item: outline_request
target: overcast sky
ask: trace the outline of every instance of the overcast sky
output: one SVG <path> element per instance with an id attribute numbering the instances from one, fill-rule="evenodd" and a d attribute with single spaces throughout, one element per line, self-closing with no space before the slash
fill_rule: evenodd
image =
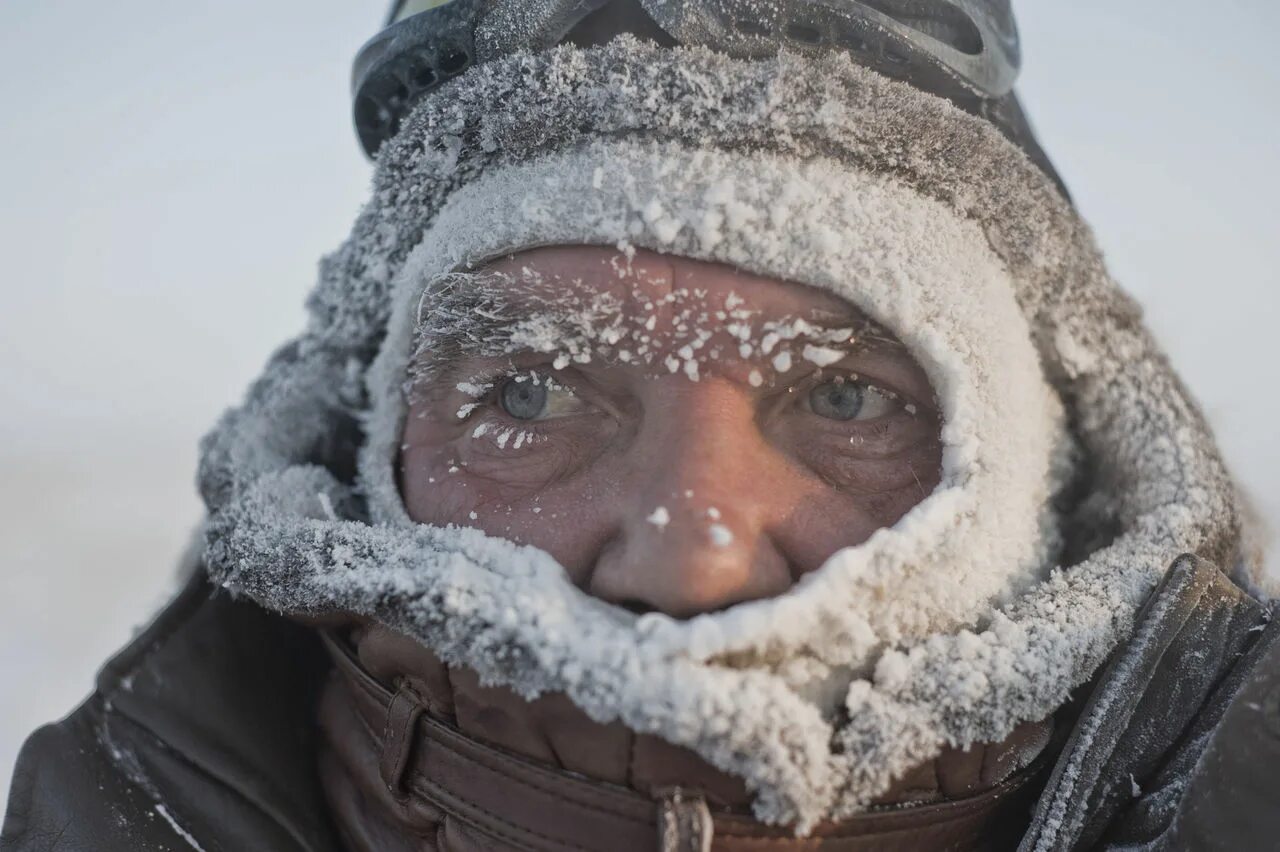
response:
<path id="1" fill-rule="evenodd" d="M 272 349 L 302 325 L 302 303 L 320 255 L 339 244 L 364 198 L 369 173 L 349 124 L 349 60 L 382 19 L 383 5 L 349 0 L 233 0 L 204 4 L 125 0 L 104 4 L 7 0 L 0 11 L 0 246 L 3 263 L 0 357 L 0 679 L 11 686 L 0 708 L 0 794 L 18 743 L 32 725 L 65 712 L 89 690 L 96 666 L 167 593 L 173 564 L 200 512 L 192 485 L 196 440 L 222 409 L 237 398 Z M 1268 518 L 1280 517 L 1280 456 L 1276 434 L 1275 323 L 1280 314 L 1280 168 L 1277 164 L 1280 6 L 1260 0 L 1015 1 L 1025 45 L 1024 99 L 1047 148 L 1096 231 L 1118 279 L 1147 306 L 1148 318 L 1214 421 L 1230 461 Z"/>

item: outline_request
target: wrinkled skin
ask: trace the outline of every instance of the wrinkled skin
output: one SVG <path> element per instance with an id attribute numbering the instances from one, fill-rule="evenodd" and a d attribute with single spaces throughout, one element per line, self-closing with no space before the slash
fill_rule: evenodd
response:
<path id="1" fill-rule="evenodd" d="M 463 353 L 437 365 L 428 340 L 410 403 L 399 461 L 402 494 L 410 516 L 421 523 L 467 525 L 550 552 L 587 593 L 632 609 L 685 617 L 781 593 L 841 548 L 859 544 L 879 529 L 893 524 L 934 489 L 940 477 L 939 419 L 928 379 L 910 354 L 846 303 L 822 291 L 684 258 L 637 251 L 629 260 L 611 248 L 557 246 L 527 251 L 492 263 L 490 270 L 511 280 L 503 292 L 510 312 L 524 317 L 556 312 L 555 306 L 613 297 L 607 309 L 638 334 L 580 364 L 557 351 L 530 351 L 516 344 L 500 355 Z M 825 344 L 814 358 L 803 357 L 805 338 L 762 347 L 760 329 L 798 318 L 821 330 L 854 329 L 850 340 Z M 749 313 L 754 334 L 734 336 L 726 326 Z M 645 349 L 645 359 L 617 355 L 627 346 Z M 690 369 L 687 344 L 699 343 Z"/>

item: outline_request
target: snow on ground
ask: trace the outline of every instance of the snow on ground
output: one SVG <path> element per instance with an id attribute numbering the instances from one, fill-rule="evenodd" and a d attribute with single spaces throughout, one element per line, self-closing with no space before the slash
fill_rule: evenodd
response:
<path id="1" fill-rule="evenodd" d="M 8 202 L 0 208 L 0 255 L 5 261 L 0 339 L 0 798 L 20 742 L 36 724 L 65 714 L 90 690 L 94 670 L 165 597 L 199 508 L 192 486 L 196 439 L 257 371 L 269 351 L 296 328 L 317 257 L 340 241 L 361 201 L 367 174 L 347 118 L 346 64 L 384 11 L 379 2 L 281 0 L 268 6 L 241 0 L 199 8 L 139 0 L 98 8 L 14 0 L 0 12 L 0 102 L 22 106 L 0 112 L 0 179 Z M 1273 437 L 1280 404 L 1274 392 L 1272 319 L 1280 313 L 1280 245 L 1273 233 L 1280 209 L 1280 172 L 1274 165 L 1280 71 L 1269 59 L 1269 36 L 1280 28 L 1280 10 L 1259 0 L 1242 0 L 1217 19 L 1189 0 L 1138 0 L 1122 6 L 1091 0 L 1077 4 L 1017 3 L 1029 60 L 1023 88 L 1033 118 L 1125 285 L 1146 303 L 1150 321 L 1217 425 L 1226 453 L 1267 518 L 1280 518 L 1280 452 Z"/>

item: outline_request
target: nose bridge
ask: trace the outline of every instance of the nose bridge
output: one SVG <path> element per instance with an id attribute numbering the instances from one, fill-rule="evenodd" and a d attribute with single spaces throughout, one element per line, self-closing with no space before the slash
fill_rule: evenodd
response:
<path id="1" fill-rule="evenodd" d="M 589 590 L 599 597 L 684 617 L 783 592 L 792 583 L 789 567 L 767 533 L 773 503 L 781 494 L 761 486 L 761 479 L 772 466 L 770 449 L 755 427 L 754 407 L 728 384 L 710 381 L 664 400 L 662 412 L 647 414 L 636 447 L 636 485 L 625 502 L 618 535 L 597 562 Z"/>
<path id="2" fill-rule="evenodd" d="M 641 459 L 648 461 L 635 494 L 640 508 L 662 505 L 666 502 L 713 515 L 736 525 L 765 525 L 769 512 L 769 493 L 760 487 L 761 478 L 776 472 L 777 454 L 759 432 L 754 402 L 730 381 L 704 378 L 699 384 L 672 379 L 681 392 L 667 396 L 660 412 L 646 412 L 642 432 L 637 443 Z"/>

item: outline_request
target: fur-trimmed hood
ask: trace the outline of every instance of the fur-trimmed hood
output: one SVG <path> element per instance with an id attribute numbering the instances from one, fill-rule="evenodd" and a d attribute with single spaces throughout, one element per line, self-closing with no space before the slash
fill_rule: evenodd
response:
<path id="1" fill-rule="evenodd" d="M 241 406 L 229 412 L 204 442 L 199 482 L 209 510 L 206 557 L 213 579 L 271 608 L 292 613 L 358 612 L 418 638 L 446 660 L 527 694 L 562 691 L 591 716 L 664 737 L 747 781 L 762 821 L 806 826 L 857 811 L 902 772 L 950 745 L 1003 739 L 1020 722 L 1045 717 L 1091 674 L 1131 628 L 1135 611 L 1176 555 L 1188 551 L 1234 567 L 1240 546 L 1235 492 L 1202 417 L 1141 323 L 1138 310 L 1109 279 L 1086 226 L 1048 178 L 994 128 L 937 98 L 872 73 L 839 56 L 736 61 L 699 49 L 658 49 L 624 37 L 600 49 L 563 48 L 479 66 L 426 98 L 380 155 L 372 197 L 348 241 L 323 264 L 306 332 L 276 354 Z M 840 554 L 786 595 L 682 622 L 628 614 L 583 595 L 546 554 L 464 529 L 415 526 L 400 505 L 392 471 L 417 302 L 432 279 L 518 248 L 560 242 L 639 246 L 722 262 L 836 291 L 890 329 L 918 356 L 939 394 L 945 419 L 943 484 L 895 526 Z M 843 671 L 843 707 L 835 719 L 807 697 L 804 680 Z"/>

